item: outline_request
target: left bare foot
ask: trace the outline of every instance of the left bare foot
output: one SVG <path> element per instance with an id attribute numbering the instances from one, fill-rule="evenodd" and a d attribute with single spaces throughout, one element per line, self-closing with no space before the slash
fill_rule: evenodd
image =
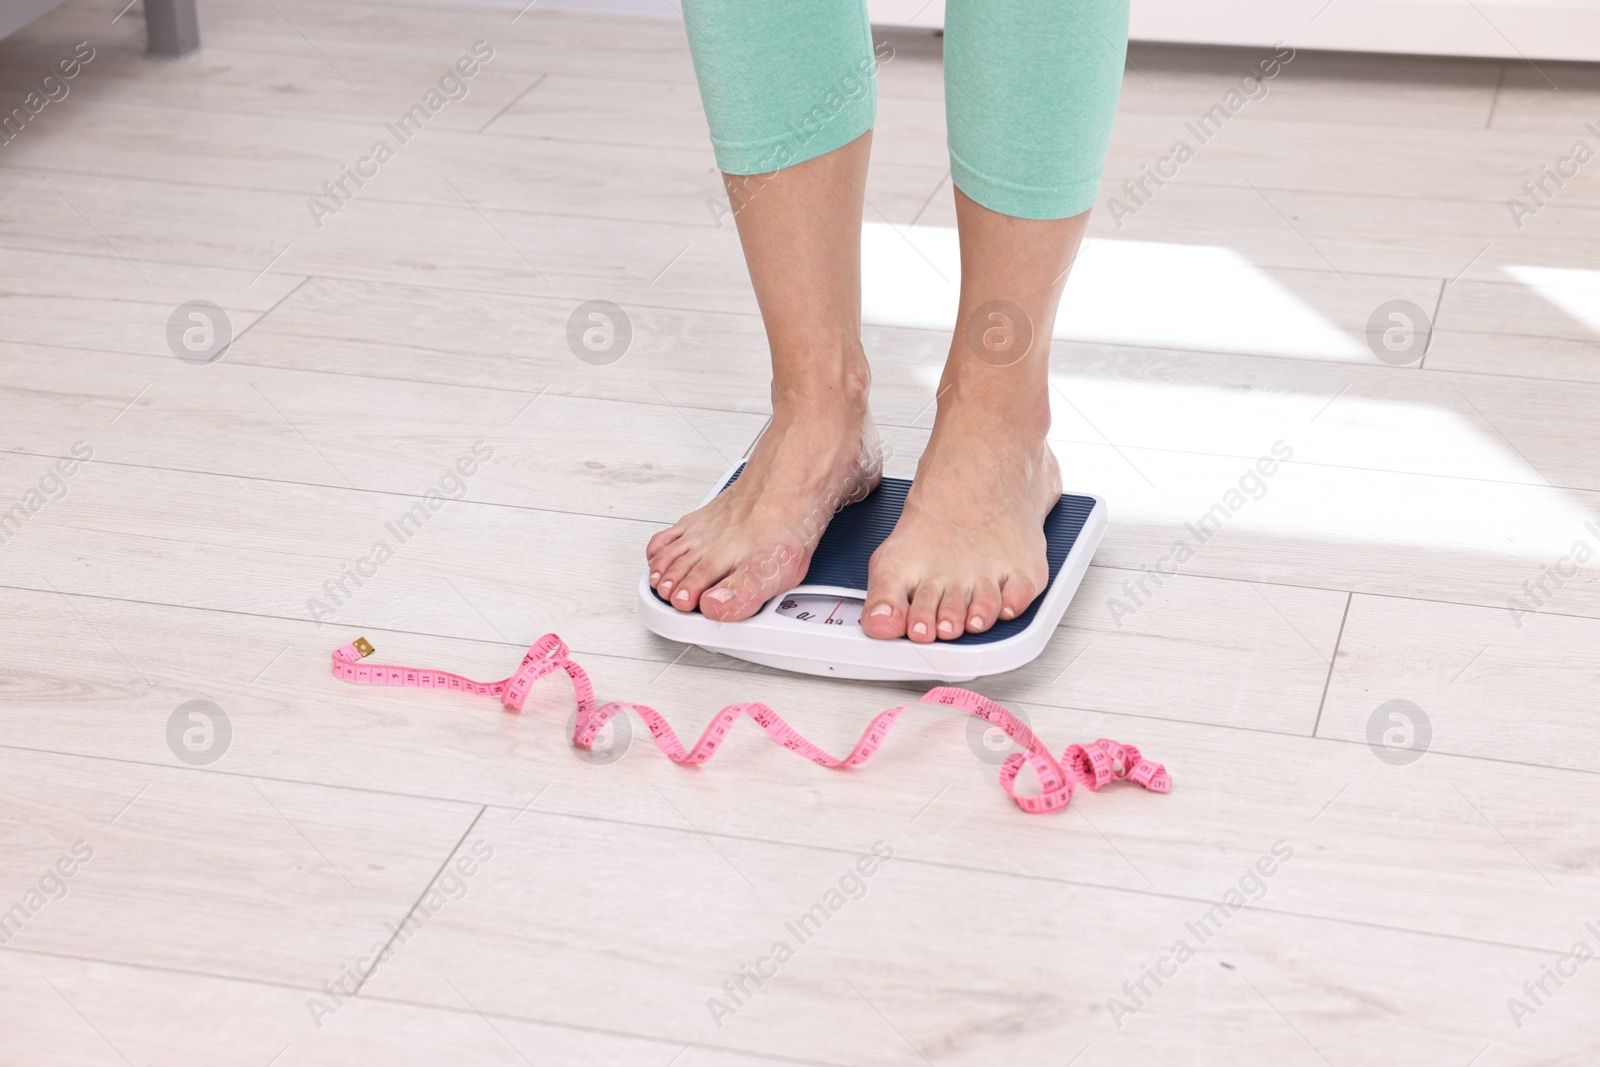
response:
<path id="1" fill-rule="evenodd" d="M 1043 521 L 1062 493 L 1059 466 L 1045 439 L 1049 422 L 1047 397 L 1042 415 L 1011 410 L 980 385 L 963 395 L 959 381 L 941 402 L 935 426 L 898 524 L 872 557 L 862 628 L 869 636 L 886 639 L 906 636 L 919 644 L 985 631 L 997 621 L 1020 614 L 1046 586 L 1048 575 Z"/>

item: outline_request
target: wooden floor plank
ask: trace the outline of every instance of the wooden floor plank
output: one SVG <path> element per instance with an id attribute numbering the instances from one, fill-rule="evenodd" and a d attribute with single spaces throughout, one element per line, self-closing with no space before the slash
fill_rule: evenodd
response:
<path id="1" fill-rule="evenodd" d="M 18 951 L 0 954 L 0 985 L 15 1008 L 0 1039 L 9 1063 L 53 1063 L 66 1067 L 99 1067 L 112 1062 L 186 1062 L 203 1046 L 205 1058 L 215 1063 L 293 1063 L 328 1067 L 353 1061 L 422 1066 L 446 1061 L 494 1067 L 523 1067 L 534 1057 L 612 1067 L 626 1067 L 641 1061 L 666 1063 L 684 1048 L 670 1042 L 476 1014 L 464 1001 L 443 1009 L 359 997 L 337 1004 L 333 1014 L 313 1013 L 307 1004 L 336 1004 L 327 992 L 312 988 L 290 988 Z M 762 1067 L 797 1062 L 701 1049 L 696 1060 L 711 1067 Z"/>
<path id="2" fill-rule="evenodd" d="M 187 766 L 169 751 L 165 766 L 139 765 L 3 749 L 5 807 L 16 817 L 4 830 L 5 867 L 14 874 L 7 905 L 49 874 L 63 855 L 79 861 L 62 898 L 36 906 L 5 946 L 315 986 L 357 960 L 388 923 L 401 923 L 479 812 L 468 804 L 413 799 L 209 774 Z M 177 746 L 201 759 L 224 740 L 223 722 L 210 708 L 178 714 L 185 701 L 147 715 L 141 728 L 165 746 L 169 730 L 176 730 Z M 188 748 L 183 735 L 198 730 Z"/>
<path id="3" fill-rule="evenodd" d="M 1498 609 L 1421 603 L 1391 598 L 1355 596 L 1340 647 L 1343 654 L 1331 681 L 1318 736 L 1364 742 L 1375 718 L 1386 732 L 1394 725 L 1404 736 L 1406 726 L 1378 710 L 1392 700 L 1405 700 L 1420 708 L 1427 724 L 1413 732 L 1412 745 L 1494 759 L 1510 756 L 1556 766 L 1600 770 L 1586 741 L 1596 727 L 1590 694 L 1600 670 L 1595 619 L 1565 615 L 1569 578 L 1561 578 L 1554 559 L 1548 568 L 1529 569 L 1531 591 L 1509 590 L 1513 606 Z M 1600 549 L 1600 532 L 1590 530 L 1577 533 L 1573 545 L 1587 543 L 1590 553 Z M 1573 569 L 1570 558 L 1559 569 Z M 1418 731 L 1432 731 L 1430 741 Z"/>
<path id="4" fill-rule="evenodd" d="M 538 842 L 550 861 L 509 863 L 485 872 L 485 894 L 473 909 L 443 914 L 373 984 L 373 993 L 443 999 L 434 977 L 440 970 L 511 976 L 503 981 L 472 980 L 467 994 L 486 1009 L 516 1014 L 554 1011 L 595 1025 L 611 1017 L 612 998 L 630 1005 L 632 1017 L 694 1044 L 739 1045 L 845 1062 L 865 1051 L 875 1063 L 919 1064 L 932 1052 L 945 1062 L 1046 1061 L 1093 1046 L 1108 1060 L 1141 1053 L 1207 1062 L 1224 1039 L 1231 1055 L 1273 1060 L 1306 1055 L 1306 1041 L 1332 1058 L 1398 1064 L 1439 1049 L 1469 1057 L 1506 1030 L 1503 993 L 1540 958 L 1534 954 L 1364 928 L 1353 930 L 1247 912 L 1162 988 L 1118 1031 L 1106 1001 L 1175 943 L 1204 908 L 1190 902 L 1141 901 L 1141 931 L 1130 935 L 1117 928 L 1122 895 L 1084 888 L 1042 894 L 1024 881 L 897 863 L 901 846 L 887 837 L 880 848 L 896 852 L 804 942 L 786 927 L 821 898 L 874 842 L 864 838 L 852 849 L 802 856 L 754 842 L 719 842 L 714 850 L 688 825 L 673 840 L 529 814 L 511 825 L 512 812 L 486 815 L 485 831 L 512 841 Z M 729 1019 L 714 1016 L 707 1002 L 746 963 L 769 968 L 779 940 L 794 953 Z M 532 910 L 587 932 L 576 946 L 514 933 L 514 917 Z M 1563 1017 L 1540 1018 L 1547 1050 L 1589 1044 L 1570 995 Z M 1267 895 L 1308 875 L 1290 860 L 1265 887 Z M 644 901 L 628 874 L 641 859 L 655 872 Z M 630 961 L 613 975 L 580 964 L 595 958 Z M 1329 1012 L 1330 986 L 1367 990 L 1339 998 L 1346 1011 Z M 635 946 L 646 939 L 664 949 L 639 960 Z M 1402 1025 L 1378 1025 L 1393 1013 Z M 928 972 L 945 976 L 930 988 Z"/>

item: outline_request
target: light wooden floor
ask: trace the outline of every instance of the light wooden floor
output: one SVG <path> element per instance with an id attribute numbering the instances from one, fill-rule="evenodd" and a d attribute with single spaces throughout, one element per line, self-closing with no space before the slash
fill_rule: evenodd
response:
<path id="1" fill-rule="evenodd" d="M 761 331 L 733 232 L 708 208 L 720 195 L 680 23 L 509 9 L 296 0 L 203 0 L 204 51 L 174 63 L 145 60 L 139 8 L 78 0 L 0 45 L 0 107 L 8 111 L 81 39 L 97 56 L 0 156 L 0 511 L 56 491 L 0 548 L 0 910 L 21 906 L 20 930 L 0 931 L 0 1063 L 24 1065 L 599 1064 L 989 1064 L 1579 1065 L 1600 1061 L 1600 962 L 1525 994 L 1577 941 L 1600 950 L 1600 565 L 1590 561 L 1520 620 L 1506 604 L 1564 558 L 1600 511 L 1600 162 L 1517 229 L 1505 202 L 1600 119 L 1600 72 L 1570 65 L 1302 54 L 1121 229 L 1101 209 L 1073 292 L 1132 269 L 1103 327 L 1056 343 L 1054 442 L 1073 487 L 1109 498 L 1113 524 L 1080 595 L 1040 661 L 977 687 L 1025 713 L 1053 748 L 1107 734 L 1139 745 L 1173 770 L 1171 796 L 1115 788 L 1038 819 L 1013 810 L 954 715 L 911 715 L 867 768 L 830 774 L 742 729 L 708 768 L 675 768 L 642 735 L 617 763 L 584 763 L 566 744 L 570 697 L 551 682 L 519 717 L 445 694 L 356 689 L 330 679 L 328 652 L 364 632 L 387 658 L 501 677 L 542 632 L 565 635 L 605 696 L 650 702 L 691 734 L 722 703 L 761 698 L 835 752 L 913 686 L 828 683 L 757 669 L 653 638 L 634 615 L 642 545 L 751 444 L 768 410 Z M 876 404 L 902 472 L 915 463 L 946 335 L 895 317 L 927 293 L 892 267 L 895 255 L 949 241 L 938 42 L 899 35 L 885 68 L 868 219 L 880 239 L 867 265 Z M 1139 47 L 1132 54 L 1103 196 L 1161 156 L 1257 57 L 1248 52 Z M 306 204 L 480 38 L 496 52 L 471 86 L 318 230 Z M 1279 440 L 1295 457 L 1150 602 L 1115 620 L 1108 604 Z M 320 627 L 307 608 L 478 440 L 495 456 Z M 1366 351 L 1366 319 L 1387 299 L 1414 300 L 1437 320 L 1421 365 L 1388 366 Z M 165 331 L 175 307 L 200 298 L 225 307 L 238 341 L 212 366 L 174 359 Z M 635 339 L 617 364 L 580 363 L 564 340 L 568 315 L 591 298 L 623 305 Z M 1420 761 L 1388 763 L 1366 741 L 1373 716 L 1394 699 L 1422 708 L 1432 737 Z M 167 739 L 175 711 L 194 699 L 222 708 L 232 735 L 214 763 L 184 763 Z M 880 840 L 894 855 L 803 945 L 787 929 Z M 707 1004 L 782 939 L 795 957 L 720 1026 Z M 1190 929 L 1240 881 L 1253 900 L 1203 942 Z M 46 472 L 80 442 L 94 453 L 60 492 Z M 1144 974 L 1183 940 L 1196 950 L 1159 988 Z M 1250 872 L 1278 844 L 1293 857 L 1256 882 Z M 361 990 L 333 1014 L 325 982 Z"/>

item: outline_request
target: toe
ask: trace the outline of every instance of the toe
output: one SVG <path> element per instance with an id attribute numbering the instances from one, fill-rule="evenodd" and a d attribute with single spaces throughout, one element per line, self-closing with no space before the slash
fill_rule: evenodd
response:
<path id="1" fill-rule="evenodd" d="M 1009 576 L 1004 582 L 1001 589 L 1001 604 L 999 615 L 1000 619 L 1012 619 L 1024 612 L 1036 595 L 1037 588 L 1031 580 L 1024 576 Z"/>
<path id="2" fill-rule="evenodd" d="M 1001 596 L 998 584 L 992 580 L 983 580 L 975 590 L 967 610 L 966 628 L 967 632 L 980 633 L 990 628 L 998 620 L 1001 603 Z"/>
<path id="3" fill-rule="evenodd" d="M 699 600 L 699 607 L 702 614 L 716 621 L 731 622 L 748 618 L 756 613 L 769 599 L 783 591 L 783 573 L 766 574 L 754 564 L 746 562 L 707 591 Z"/>
<path id="4" fill-rule="evenodd" d="M 681 522 L 655 534 L 646 545 L 646 558 L 653 560 L 669 545 L 681 538 L 686 529 Z"/>
<path id="5" fill-rule="evenodd" d="M 905 636 L 909 604 L 908 591 L 903 581 L 890 568 L 877 566 L 875 560 L 869 563 L 868 593 L 864 604 L 861 623 L 863 631 L 870 637 L 881 639 L 895 639 Z"/>
<path id="6" fill-rule="evenodd" d="M 920 643 L 930 643 L 936 640 L 936 612 L 942 597 L 942 590 L 937 586 L 930 583 L 923 583 L 916 589 L 909 609 L 907 635 L 912 641 Z"/>
<path id="7" fill-rule="evenodd" d="M 695 610 L 705 592 L 728 575 L 730 567 L 708 556 L 702 558 L 676 583 L 671 595 L 671 602 L 674 607 L 686 612 Z"/>
<path id="8" fill-rule="evenodd" d="M 863 631 L 871 638 L 892 639 L 904 636 L 906 632 L 908 607 L 904 594 L 897 591 L 889 595 L 880 594 L 875 600 L 870 594 L 863 611 L 862 624 Z"/>
<path id="9" fill-rule="evenodd" d="M 658 570 L 651 568 L 661 575 L 655 587 L 658 594 L 669 598 L 678 586 L 703 557 L 703 553 L 697 548 L 687 547 Z"/>
<path id="10" fill-rule="evenodd" d="M 659 589 L 664 580 L 670 577 L 675 581 L 681 579 L 682 575 L 692 563 L 692 559 L 674 575 L 674 565 L 690 554 L 693 546 L 689 537 L 678 537 L 647 556 L 651 585 Z"/>
<path id="11" fill-rule="evenodd" d="M 730 622 L 743 620 L 755 614 L 768 598 L 741 592 L 742 586 L 734 582 L 731 576 L 706 592 L 701 598 L 698 605 L 702 615 L 719 622 Z"/>
<path id="12" fill-rule="evenodd" d="M 937 624 L 936 629 L 937 637 L 942 640 L 953 640 L 962 636 L 965 632 L 969 595 L 963 587 L 953 587 L 945 590 L 936 613 Z"/>

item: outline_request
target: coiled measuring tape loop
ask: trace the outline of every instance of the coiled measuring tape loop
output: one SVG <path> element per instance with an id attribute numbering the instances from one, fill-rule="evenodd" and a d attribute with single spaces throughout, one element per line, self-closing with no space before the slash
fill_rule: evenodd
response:
<path id="1" fill-rule="evenodd" d="M 900 715 L 915 705 L 934 703 L 961 709 L 1001 729 L 1021 750 L 1006 757 L 998 772 L 999 784 L 1018 807 L 1029 814 L 1065 809 L 1077 784 L 1094 791 L 1115 780 L 1129 780 L 1152 792 L 1169 793 L 1172 781 L 1164 766 L 1144 758 L 1137 748 L 1106 739 L 1068 747 L 1058 761 L 1025 723 L 999 704 L 978 693 L 955 687 L 935 687 L 913 704 L 889 709 L 874 716 L 847 757 L 837 758 L 805 738 L 767 705 L 756 702 L 729 705 L 716 713 L 692 748 L 686 750 L 664 716 L 649 706 L 618 701 L 597 706 L 591 680 L 582 667 L 570 658 L 568 646 L 556 634 L 546 634 L 533 644 L 511 677 L 495 682 L 479 682 L 454 673 L 364 662 L 375 648 L 363 637 L 332 652 L 332 671 L 337 678 L 357 684 L 443 689 L 497 698 L 510 710 L 521 710 L 535 682 L 560 670 L 570 678 L 577 704 L 572 744 L 590 750 L 598 734 L 616 714 L 629 710 L 641 718 L 661 751 L 677 764 L 696 765 L 706 762 L 731 732 L 738 719 L 748 716 L 779 744 L 829 769 L 856 766 L 870 759 Z M 1034 795 L 1017 795 L 1015 783 L 1024 764 L 1032 768 L 1041 791 Z"/>

